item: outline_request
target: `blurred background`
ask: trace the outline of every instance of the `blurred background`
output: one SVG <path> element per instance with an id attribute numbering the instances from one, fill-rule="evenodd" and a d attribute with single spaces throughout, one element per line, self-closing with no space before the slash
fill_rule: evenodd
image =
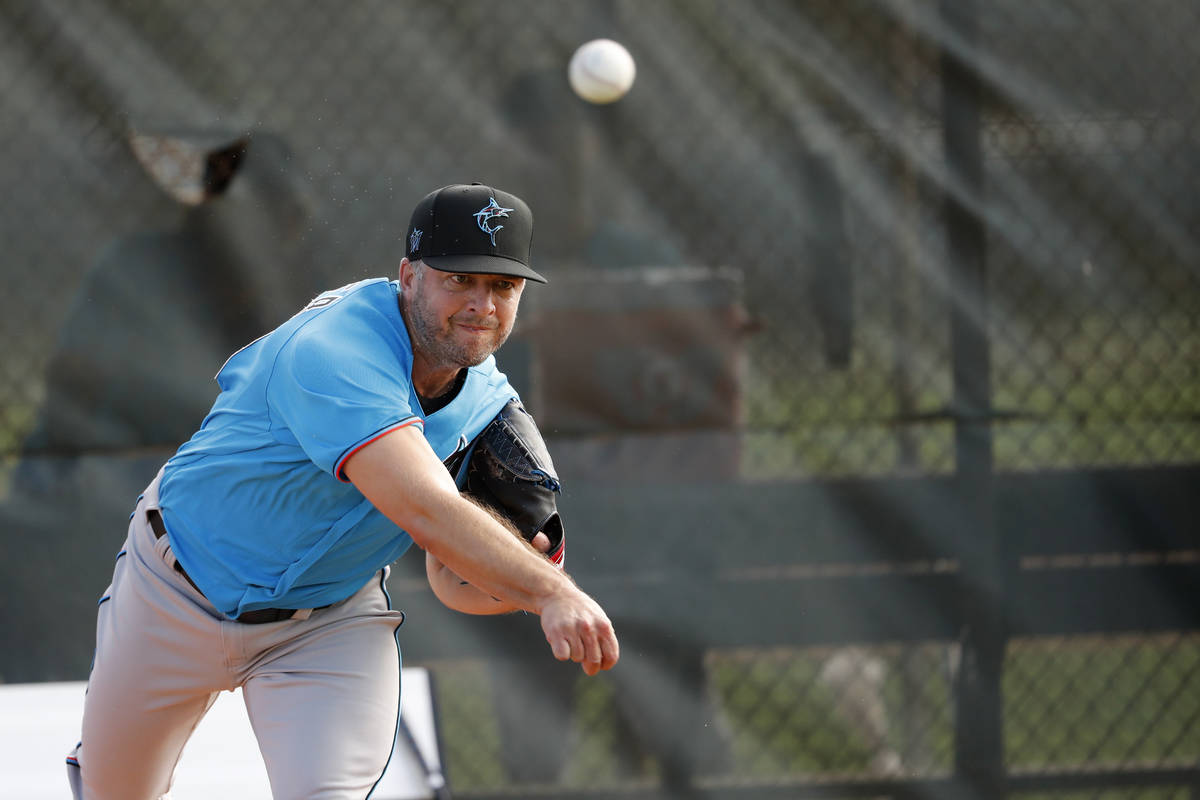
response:
<path id="1" fill-rule="evenodd" d="M 290 316 L 319 290 L 397 271 L 412 204 L 443 183 L 483 181 L 524 197 L 535 211 L 534 266 L 552 281 L 527 291 L 517 330 L 498 358 L 546 432 L 563 485 L 569 571 L 611 612 L 624 648 L 619 668 L 593 680 L 549 657 L 535 617 L 468 618 L 436 604 L 411 553 L 392 571 L 392 601 L 409 615 L 399 635 L 406 663 L 432 672 L 449 784 L 455 796 L 1180 798 L 1200 798 L 1200 111 L 1200 6 L 1189 0 L 291 0 L 4 0 L 0 5 L 0 264 L 9 305 L 0 322 L 0 681 L 85 680 L 94 642 L 94 612 L 138 493 L 209 408 L 225 356 Z M 624 42 L 639 66 L 633 91 L 614 105 L 589 106 L 569 91 L 565 66 L 577 45 L 600 36 Z"/>

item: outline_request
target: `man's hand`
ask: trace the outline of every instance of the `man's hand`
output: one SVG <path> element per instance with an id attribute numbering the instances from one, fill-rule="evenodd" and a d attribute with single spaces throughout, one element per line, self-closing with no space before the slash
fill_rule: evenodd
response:
<path id="1" fill-rule="evenodd" d="M 619 646 L 612 624 L 603 610 L 594 600 L 580 590 L 561 592 L 544 605 L 540 613 L 541 625 L 555 658 L 580 663 L 585 673 L 590 676 L 613 667 L 619 659 Z"/>

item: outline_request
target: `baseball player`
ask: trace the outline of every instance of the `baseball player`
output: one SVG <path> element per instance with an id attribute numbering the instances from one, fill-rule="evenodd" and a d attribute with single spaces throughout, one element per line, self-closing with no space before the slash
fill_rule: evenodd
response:
<path id="1" fill-rule="evenodd" d="M 430 584 L 443 603 L 469 614 L 524 610 L 537 614 L 555 659 L 577 661 L 590 676 L 619 660 L 618 640 L 604 611 L 561 570 L 563 531 L 550 501 L 558 483 L 540 437 L 492 356 L 511 331 L 526 281 L 546 282 L 528 263 L 533 217 L 523 200 L 485 185 L 449 185 L 427 195 L 413 211 L 398 280 L 368 279 L 321 294 L 283 325 L 232 355 L 217 375 L 220 393 L 198 431 L 171 456 L 137 501 L 111 582 L 98 607 L 97 647 L 85 702 L 81 740 L 67 760 L 73 791 L 86 800 L 150 800 L 168 795 L 176 762 L 188 738 L 220 691 L 241 687 L 275 798 L 366 799 L 386 767 L 398 723 L 401 664 L 396 634 L 404 615 L 391 607 L 385 588 L 389 565 L 415 543 L 425 551 Z M 540 501 L 512 500 L 530 485 L 542 493 Z M 482 502 L 472 501 L 470 487 L 491 486 Z"/>

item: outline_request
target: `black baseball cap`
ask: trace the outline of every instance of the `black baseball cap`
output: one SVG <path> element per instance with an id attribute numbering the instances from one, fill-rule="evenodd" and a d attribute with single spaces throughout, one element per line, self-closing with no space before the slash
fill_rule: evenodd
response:
<path id="1" fill-rule="evenodd" d="M 409 260 L 420 260 L 431 267 L 445 272 L 508 275 L 544 283 L 548 281 L 529 266 L 533 223 L 532 214 L 526 203 L 516 196 L 479 183 L 447 185 L 425 196 L 414 209 L 409 225 L 406 254 Z"/>

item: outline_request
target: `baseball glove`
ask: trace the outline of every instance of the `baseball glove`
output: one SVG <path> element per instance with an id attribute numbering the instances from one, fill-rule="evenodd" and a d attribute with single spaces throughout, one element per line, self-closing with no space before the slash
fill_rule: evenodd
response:
<path id="1" fill-rule="evenodd" d="M 550 539 L 550 548 L 545 556 L 561 568 L 565 559 L 565 532 L 556 504 L 556 495 L 562 490 L 548 450 L 533 418 L 514 398 L 508 402 L 468 448 L 459 451 L 446 460 L 446 465 L 461 490 L 505 517 L 528 542 L 540 531 Z"/>

